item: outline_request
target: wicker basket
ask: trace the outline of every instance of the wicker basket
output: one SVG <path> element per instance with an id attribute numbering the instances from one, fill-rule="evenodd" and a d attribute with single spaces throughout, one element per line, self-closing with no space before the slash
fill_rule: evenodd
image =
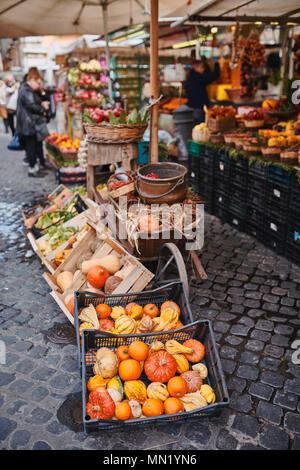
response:
<path id="1" fill-rule="evenodd" d="M 99 143 L 105 143 L 109 144 L 114 143 L 127 143 L 136 142 L 142 139 L 144 133 L 147 127 L 147 124 L 112 124 L 104 122 L 99 124 L 89 123 L 85 123 L 84 126 L 86 132 L 89 140 L 89 138 L 95 139 L 96 138 Z"/>
<path id="2" fill-rule="evenodd" d="M 66 152 L 60 151 L 62 157 L 64 161 L 76 161 L 77 159 L 78 153 L 76 152 Z"/>
<path id="3" fill-rule="evenodd" d="M 236 126 L 236 122 L 235 117 L 231 116 L 226 117 L 219 119 L 215 119 L 208 116 L 207 117 L 207 126 L 211 131 L 216 132 L 221 132 L 230 130 L 235 128 Z"/>
<path id="4" fill-rule="evenodd" d="M 246 128 L 255 129 L 262 127 L 264 124 L 264 120 L 244 120 L 244 124 Z"/>

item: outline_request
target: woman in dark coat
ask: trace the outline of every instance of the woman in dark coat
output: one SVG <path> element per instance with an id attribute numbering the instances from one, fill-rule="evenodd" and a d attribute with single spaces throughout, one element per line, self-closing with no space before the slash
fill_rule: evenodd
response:
<path id="1" fill-rule="evenodd" d="M 220 70 L 219 63 L 215 61 L 214 70 L 210 71 L 207 66 L 206 61 L 203 59 L 195 62 L 191 69 L 185 84 L 186 93 L 188 100 L 188 106 L 194 109 L 194 118 L 195 124 L 199 124 L 205 120 L 205 116 L 203 108 L 205 104 L 207 107 L 209 104 L 209 100 L 206 88 L 206 86 L 218 79 L 220 75 Z"/>
<path id="2" fill-rule="evenodd" d="M 21 87 L 18 99 L 17 114 L 17 130 L 21 141 L 24 146 L 29 163 L 28 176 L 33 177 L 38 177 L 43 176 L 39 172 L 39 165 L 37 162 L 43 151 L 42 146 L 42 142 L 37 139 L 36 125 L 44 121 L 45 112 L 49 109 L 49 101 L 42 101 L 38 92 L 41 84 L 41 77 L 38 71 L 33 70 L 28 73 L 26 81 Z"/>

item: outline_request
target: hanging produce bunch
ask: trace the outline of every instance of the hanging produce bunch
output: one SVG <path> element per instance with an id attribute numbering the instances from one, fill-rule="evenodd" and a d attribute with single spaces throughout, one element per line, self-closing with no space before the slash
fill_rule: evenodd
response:
<path id="1" fill-rule="evenodd" d="M 240 46 L 243 50 L 241 62 L 241 87 L 242 85 L 241 96 L 243 98 L 248 97 L 250 98 L 254 96 L 255 92 L 255 87 L 254 83 L 253 70 L 263 66 L 265 63 L 265 47 L 261 44 L 257 38 L 248 38 L 248 39 L 240 41 Z"/>

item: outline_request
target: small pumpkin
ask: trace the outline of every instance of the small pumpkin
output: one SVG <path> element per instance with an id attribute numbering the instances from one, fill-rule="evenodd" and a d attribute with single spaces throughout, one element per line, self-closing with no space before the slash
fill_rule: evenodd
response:
<path id="1" fill-rule="evenodd" d="M 187 393 L 187 384 L 185 380 L 182 376 L 173 376 L 168 382 L 167 388 L 170 395 L 170 396 L 179 398 L 183 396 Z"/>
<path id="2" fill-rule="evenodd" d="M 123 396 L 123 391 L 124 393 L 122 382 L 119 376 L 117 375 L 108 381 L 107 385 L 107 389 L 112 388 L 116 390 Z"/>
<path id="3" fill-rule="evenodd" d="M 177 365 L 177 371 L 180 375 L 181 374 L 184 372 L 189 370 L 189 363 L 185 356 L 182 354 L 174 354 L 173 357 L 175 358 Z"/>
<path id="4" fill-rule="evenodd" d="M 114 416 L 115 410 L 115 404 L 109 393 L 105 390 L 101 389 L 97 389 L 90 393 L 88 402 L 86 408 L 86 413 L 93 419 L 110 419 Z"/>
<path id="5" fill-rule="evenodd" d="M 115 415 L 117 418 L 118 419 L 124 421 L 132 418 L 132 413 L 131 408 L 127 400 L 124 400 L 116 405 L 115 410 Z"/>
<path id="6" fill-rule="evenodd" d="M 143 414 L 147 417 L 159 416 L 163 414 L 164 412 L 164 408 L 163 403 L 161 400 L 154 398 L 148 398 L 144 403 L 142 408 Z"/>
<path id="7" fill-rule="evenodd" d="M 113 320 L 117 320 L 121 315 L 126 315 L 126 313 L 125 309 L 121 306 L 114 306 L 111 311 L 110 315 Z"/>
<path id="8" fill-rule="evenodd" d="M 138 401 L 134 400 L 129 400 L 128 403 L 131 409 L 132 417 L 136 419 L 136 418 L 140 418 L 142 414 L 142 409 L 141 405 Z"/>
<path id="9" fill-rule="evenodd" d="M 165 343 L 165 347 L 167 351 L 171 354 L 183 354 L 192 353 L 192 351 L 193 351 L 191 347 L 185 346 L 185 342 L 183 345 L 177 341 L 175 340 L 169 340 Z"/>
<path id="10" fill-rule="evenodd" d="M 127 381 L 138 380 L 141 375 L 142 371 L 142 367 L 139 361 L 138 361 L 134 359 L 127 359 L 123 361 L 122 361 L 119 366 L 119 374 L 120 378 L 124 381 Z"/>
<path id="11" fill-rule="evenodd" d="M 137 401 L 141 404 L 143 404 L 147 398 L 147 390 L 145 385 L 142 381 L 138 380 L 132 380 L 130 381 L 126 381 L 124 384 L 124 392 L 127 398 L 130 400 L 132 399 Z"/>
<path id="12" fill-rule="evenodd" d="M 97 388 L 102 387 L 106 388 L 106 387 L 108 380 L 103 378 L 101 375 L 95 375 L 89 378 L 87 385 L 87 389 L 90 391 L 96 390 Z"/>
<path id="13" fill-rule="evenodd" d="M 157 219 L 153 216 L 150 213 L 149 215 L 145 215 L 140 218 L 138 224 L 138 228 L 142 231 L 155 231 L 159 229 L 159 223 Z"/>
<path id="14" fill-rule="evenodd" d="M 205 384 L 201 386 L 200 391 L 201 394 L 209 404 L 213 404 L 215 402 L 216 398 L 215 394 L 212 388 L 207 384 Z"/>
<path id="15" fill-rule="evenodd" d="M 183 346 L 191 349 L 192 351 L 189 353 L 184 353 L 187 359 L 191 362 L 196 363 L 200 361 L 204 358 L 205 353 L 205 349 L 203 344 L 199 341 L 194 339 L 189 339 L 183 343 Z"/>
<path id="16" fill-rule="evenodd" d="M 187 385 L 187 393 L 191 393 L 195 392 L 200 389 L 201 386 L 203 382 L 198 371 L 190 370 L 184 371 L 186 372 L 181 373 L 181 377 L 186 381 Z"/>
<path id="17" fill-rule="evenodd" d="M 151 332 L 154 326 L 153 322 L 151 317 L 147 315 L 144 315 L 142 319 L 140 321 L 138 325 L 138 328 L 137 333 L 146 333 Z"/>
<path id="18" fill-rule="evenodd" d="M 98 350 L 96 354 L 96 362 L 93 368 L 94 373 L 100 375 L 104 378 L 110 378 L 114 377 L 117 373 L 118 369 L 118 358 L 116 354 L 108 348 L 104 347 Z"/>
<path id="19" fill-rule="evenodd" d="M 135 332 L 137 328 L 137 324 L 135 320 L 132 318 L 126 315 L 120 315 L 115 322 L 115 330 L 116 330 L 118 334 L 130 334 Z"/>
<path id="20" fill-rule="evenodd" d="M 79 331 L 81 337 L 82 335 L 82 331 L 85 329 L 93 329 L 95 328 L 93 324 L 89 322 L 84 322 L 80 324 Z"/>
<path id="21" fill-rule="evenodd" d="M 122 396 L 120 392 L 113 388 L 107 388 L 107 390 L 111 397 L 115 403 L 115 405 L 116 405 L 122 401 Z"/>
<path id="22" fill-rule="evenodd" d="M 207 367 L 202 363 L 197 363 L 192 366 L 192 370 L 193 370 L 197 371 L 200 375 L 201 379 L 205 379 L 207 377 L 208 373 Z"/>
<path id="23" fill-rule="evenodd" d="M 164 383 L 169 381 L 175 374 L 177 370 L 177 365 L 176 361 L 172 355 L 169 352 L 162 350 L 153 353 L 149 355 L 144 364 L 144 369 L 147 376 L 150 381 L 155 382 L 160 382 Z"/>
<path id="24" fill-rule="evenodd" d="M 164 402 L 169 396 L 169 393 L 166 385 L 162 383 L 158 382 L 151 382 L 147 388 L 147 394 L 149 398 L 155 398 L 159 399 Z"/>
<path id="25" fill-rule="evenodd" d="M 55 257 L 55 264 L 58 266 L 64 261 L 69 254 L 70 254 L 71 250 L 67 249 L 65 250 L 63 250 L 56 252 Z"/>

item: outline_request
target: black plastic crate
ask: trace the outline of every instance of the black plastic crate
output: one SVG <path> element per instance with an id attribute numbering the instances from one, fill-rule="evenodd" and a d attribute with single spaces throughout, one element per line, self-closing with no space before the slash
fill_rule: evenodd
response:
<path id="1" fill-rule="evenodd" d="M 266 247 L 270 248 L 280 255 L 284 255 L 286 250 L 286 241 L 281 239 L 282 238 L 275 236 L 277 235 L 272 233 L 274 232 L 267 231 L 269 232 L 264 231 L 264 237 L 263 242 Z"/>
<path id="2" fill-rule="evenodd" d="M 231 158 L 231 168 L 233 171 L 237 169 L 244 170 L 242 171 L 248 172 L 248 158 L 243 156 L 242 154 L 241 154 L 236 157 L 238 158 Z"/>
<path id="3" fill-rule="evenodd" d="M 207 156 L 206 154 L 202 154 L 200 158 L 199 157 L 200 163 L 199 170 L 201 174 L 204 173 L 209 175 L 213 175 L 214 173 L 214 156 Z"/>
<path id="4" fill-rule="evenodd" d="M 237 199 L 244 203 L 248 202 L 247 201 L 248 192 L 247 190 L 247 186 L 241 186 L 234 184 L 236 183 L 231 183 L 229 187 L 229 191 L 230 198 Z"/>
<path id="5" fill-rule="evenodd" d="M 297 183 L 297 185 L 293 185 L 290 195 L 290 202 L 289 206 L 291 210 L 292 210 L 296 213 L 298 213 L 298 217 L 299 217 L 300 211 L 300 187 Z"/>
<path id="6" fill-rule="evenodd" d="M 252 207 L 248 206 L 247 213 L 247 225 L 246 232 L 261 241 L 263 240 L 263 236 L 264 216 L 264 212 Z"/>
<path id="7" fill-rule="evenodd" d="M 247 222 L 246 218 L 230 213 L 229 212 L 227 222 L 232 226 L 238 230 L 240 231 L 245 232 L 247 227 Z"/>
<path id="8" fill-rule="evenodd" d="M 221 150 L 216 154 L 215 161 L 214 169 L 215 175 L 216 177 L 222 180 L 227 179 L 227 181 L 230 177 L 231 160 L 229 156 L 228 157 L 228 152 L 224 151 L 225 150 Z"/>
<path id="9" fill-rule="evenodd" d="M 229 201 L 228 210 L 230 214 L 231 215 L 235 215 L 244 220 L 247 218 L 247 206 L 246 202 L 242 202 L 241 200 L 234 198 L 230 196 Z"/>
<path id="10" fill-rule="evenodd" d="M 242 188 L 247 188 L 248 180 L 248 175 L 247 171 L 244 170 L 239 168 L 235 168 L 234 171 L 231 167 L 230 180 L 230 182 Z"/>
<path id="11" fill-rule="evenodd" d="M 110 307 L 117 306 L 121 306 L 125 307 L 128 303 L 135 302 L 143 306 L 149 303 L 154 303 L 159 308 L 166 300 L 172 300 L 178 304 L 181 311 L 180 316 L 180 320 L 183 324 L 187 324 L 193 322 L 193 317 L 191 309 L 184 285 L 181 281 L 176 281 L 153 290 L 144 291 L 136 293 L 116 294 L 109 295 L 92 293 L 87 291 L 80 292 L 75 292 L 74 322 L 76 333 L 78 356 L 78 362 L 79 368 L 81 371 L 82 358 L 81 360 L 80 345 L 79 322 L 78 313 L 81 309 L 93 303 L 94 307 L 101 303 L 107 303 Z M 142 335 L 128 335 L 129 337 Z"/>
<path id="12" fill-rule="evenodd" d="M 228 194 L 230 190 L 230 183 L 229 178 L 224 180 L 224 179 L 215 178 L 214 181 L 214 186 L 216 194 L 218 192 L 219 192 L 223 194 Z"/>
<path id="13" fill-rule="evenodd" d="M 248 187 L 247 196 L 247 201 L 248 207 L 249 207 L 260 210 L 260 211 L 264 211 L 265 205 L 265 190 L 260 191 L 255 189 L 249 185 Z"/>
<path id="14" fill-rule="evenodd" d="M 266 180 L 257 176 L 254 176 L 249 174 L 248 177 L 248 191 L 251 189 L 255 191 L 264 192 L 266 187 Z"/>
<path id="15" fill-rule="evenodd" d="M 266 187 L 266 201 L 265 205 L 283 211 L 288 212 L 290 194 L 290 190 L 285 187 L 271 182 L 267 182 Z"/>
<path id="16" fill-rule="evenodd" d="M 287 234 L 286 239 L 287 243 L 288 243 L 296 249 L 300 249 L 300 218 L 299 213 L 292 211 L 289 212 L 289 213 L 287 225 Z"/>
<path id="17" fill-rule="evenodd" d="M 273 238 L 275 238 L 281 241 L 286 241 L 286 223 L 281 221 L 279 217 L 271 216 L 267 216 L 269 215 L 265 214 L 264 221 L 264 234 Z"/>
<path id="18" fill-rule="evenodd" d="M 87 433 L 105 430 L 114 431 L 128 430 L 139 427 L 163 424 L 180 423 L 187 420 L 189 421 L 212 416 L 217 416 L 224 407 L 229 405 L 230 400 L 220 359 L 211 323 L 209 320 L 198 320 L 198 321 L 172 332 L 158 333 L 153 333 L 141 335 L 112 335 L 108 333 L 100 334 L 95 330 L 85 330 L 83 334 L 82 349 L 83 364 L 82 377 L 82 402 L 84 431 Z M 168 340 L 173 339 L 181 343 L 191 338 L 197 339 L 202 342 L 205 348 L 205 356 L 202 361 L 206 366 L 208 370 L 208 375 L 204 382 L 210 385 L 213 389 L 216 395 L 216 399 L 215 403 L 192 411 L 147 418 L 130 419 L 125 421 L 117 420 L 92 420 L 86 413 L 86 405 L 88 401 L 87 383 L 90 377 L 93 376 L 93 366 L 95 362 L 95 353 L 99 348 L 104 347 L 114 350 L 121 345 L 129 344 L 136 339 L 146 342 L 149 346 L 153 341 L 159 341 L 164 342 Z M 144 382 L 146 386 L 150 383 L 147 377 L 143 372 L 140 379 Z"/>
<path id="19" fill-rule="evenodd" d="M 300 245 L 299 247 L 294 245 L 293 243 L 291 244 L 287 242 L 286 245 L 286 247 L 285 254 L 288 259 L 294 263 L 300 266 Z"/>
<path id="20" fill-rule="evenodd" d="M 215 205 L 214 210 L 214 215 L 219 218 L 222 222 L 227 223 L 229 215 L 227 209 L 221 206 Z"/>
<path id="21" fill-rule="evenodd" d="M 286 170 L 284 167 L 278 164 L 274 163 L 273 163 L 267 166 L 267 178 L 269 182 L 283 186 L 289 189 L 292 185 L 294 177 L 294 173 L 295 172 Z"/>
<path id="22" fill-rule="evenodd" d="M 267 174 L 268 166 L 262 163 L 258 160 L 253 160 L 255 161 L 249 161 L 248 170 L 248 174 L 253 176 L 255 177 L 259 177 L 263 179 L 265 179 L 267 178 Z"/>
<path id="23" fill-rule="evenodd" d="M 217 191 L 214 196 L 214 201 L 215 207 L 219 207 L 225 209 L 226 211 L 228 210 L 229 202 L 229 196 L 225 193 L 223 193 L 219 191 Z"/>

